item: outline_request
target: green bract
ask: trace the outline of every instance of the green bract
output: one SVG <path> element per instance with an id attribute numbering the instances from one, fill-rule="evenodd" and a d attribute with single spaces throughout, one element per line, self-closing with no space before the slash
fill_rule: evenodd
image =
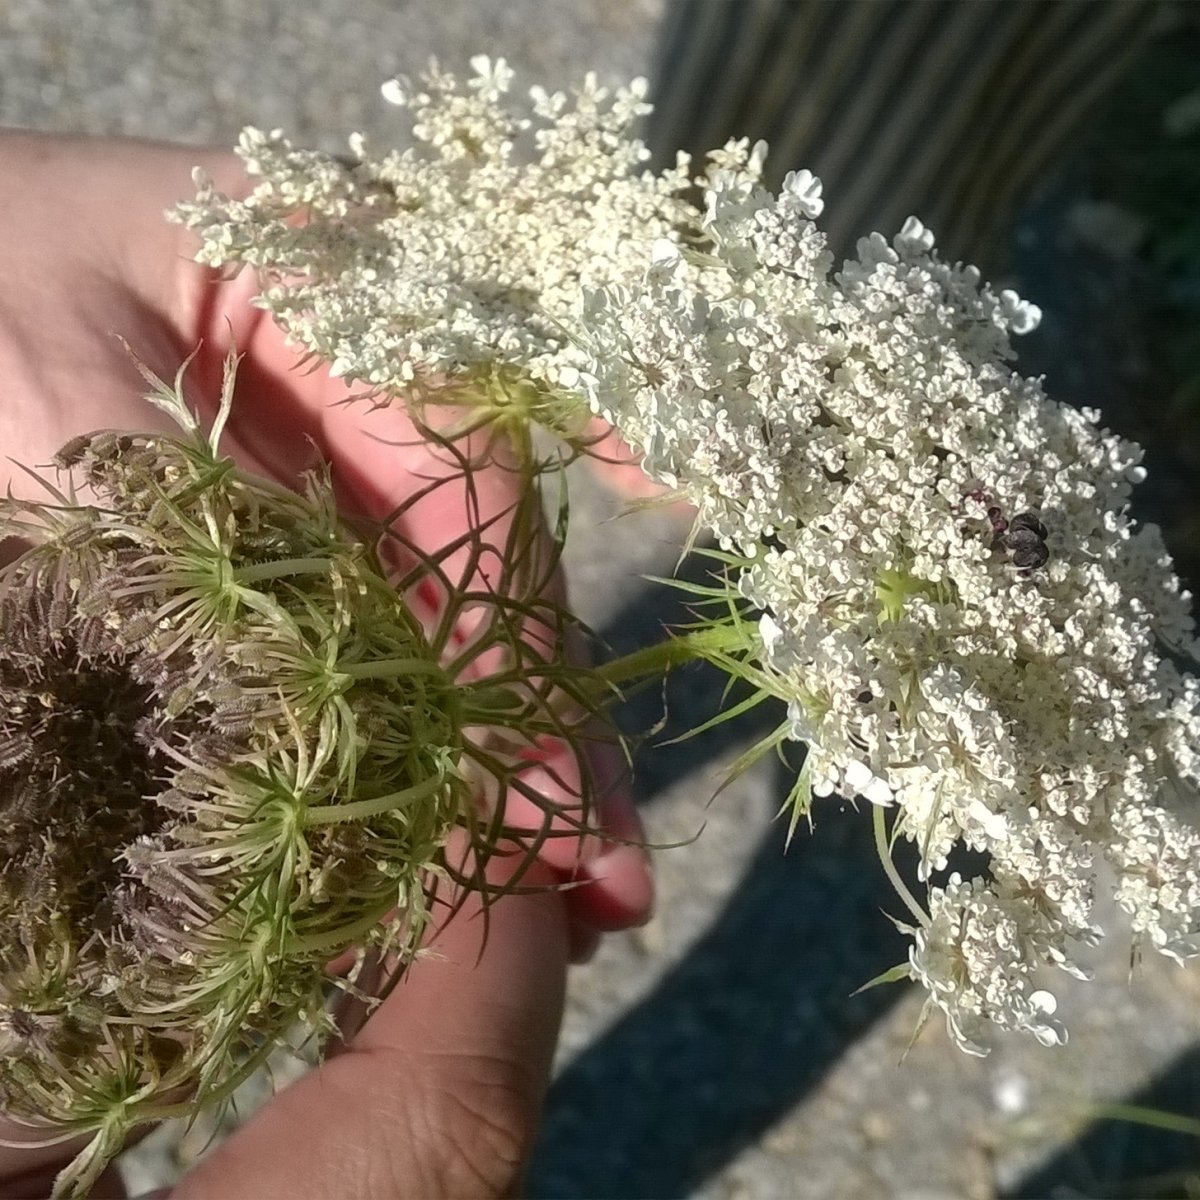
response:
<path id="1" fill-rule="evenodd" d="M 292 1027 L 328 1032 L 326 964 L 349 947 L 371 947 L 401 965 L 413 955 L 430 918 L 432 888 L 465 859 L 447 857 L 447 840 L 461 826 L 478 864 L 504 833 L 503 792 L 519 783 L 521 747 L 550 732 L 570 733 L 554 714 L 519 628 L 533 612 L 520 598 L 497 596 L 470 648 L 454 642 L 452 612 L 428 635 L 367 547 L 338 521 L 327 479 L 314 475 L 301 495 L 241 471 L 217 449 L 232 393 L 232 368 L 215 428 L 205 436 L 175 389 L 159 386 L 153 399 L 182 425 L 181 435 L 99 433 L 72 441 L 59 455 L 60 480 L 47 503 L 2 502 L 0 535 L 30 544 L 0 575 L 0 1100 L 8 1115 L 95 1137 L 58 1183 L 61 1194 L 84 1192 L 134 1125 L 221 1101 Z M 505 664 L 473 682 L 462 673 L 483 650 Z M 558 653 L 543 621 L 538 655 Z M 481 789 L 493 800 L 487 814 L 476 807 Z"/>

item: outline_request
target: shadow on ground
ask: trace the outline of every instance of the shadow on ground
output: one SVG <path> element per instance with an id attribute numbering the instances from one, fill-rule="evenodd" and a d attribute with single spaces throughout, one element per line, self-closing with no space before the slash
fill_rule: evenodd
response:
<path id="1" fill-rule="evenodd" d="M 802 828 L 785 854 L 786 822 L 771 825 L 737 892 L 713 925 L 651 995 L 573 1062 L 551 1088 L 540 1142 L 528 1182 L 528 1195 L 557 1197 L 668 1197 L 688 1195 L 763 1134 L 810 1090 L 855 1039 L 903 994 L 899 987 L 876 988 L 852 998 L 855 988 L 907 956 L 907 944 L 880 915 L 899 906 L 875 857 L 869 819 L 854 813 L 822 822 L 815 838 Z M 736 745 L 776 724 L 783 712 L 760 709 L 692 741 L 640 755 L 639 789 L 643 803 L 707 759 L 729 760 Z M 720 709 L 724 683 L 719 673 L 692 666 L 677 675 L 668 689 L 666 738 L 685 731 Z M 654 589 L 614 623 L 611 640 L 619 652 L 661 638 L 661 627 L 688 619 L 677 591 Z M 647 729 L 662 716 L 661 695 L 646 693 L 621 715 L 626 728 Z M 781 798 L 790 786 L 790 769 L 780 762 L 776 790 Z M 694 579 L 702 577 L 704 566 L 693 557 L 683 570 Z"/>
<path id="2" fill-rule="evenodd" d="M 1159 1200 L 1200 1195 L 1200 1139 L 1197 1134 L 1158 1127 L 1150 1123 L 1160 1117 L 1178 1116 L 1194 1121 L 1200 1112 L 1200 1048 L 1194 1048 L 1126 1103 L 1143 1110 L 1143 1120 L 1119 1119 L 1117 1113 L 1091 1124 L 1077 1140 L 1003 1194 L 1004 1200 L 1071 1200 L 1088 1196 L 1089 1200 Z"/>
<path id="3" fill-rule="evenodd" d="M 656 989 L 570 1065 L 552 1085 L 526 1191 L 532 1197 L 670 1198 L 692 1195 L 802 1101 L 856 1040 L 902 996 L 897 984 L 852 995 L 857 987 L 906 957 L 908 943 L 880 915 L 900 907 L 876 859 L 867 813 L 837 816 L 831 804 L 814 837 L 801 827 L 789 850 L 784 821 L 771 825 L 728 906 Z M 1011 1190 L 1007 1200 L 1041 1197 L 1190 1197 L 1189 1180 L 1200 1178 L 1200 1140 L 1131 1121 L 1104 1120 Z M 730 761 L 739 747 L 776 725 L 783 713 L 764 705 L 693 740 L 660 744 L 698 725 L 729 703 L 723 675 L 694 665 L 673 675 L 666 692 L 664 727 L 636 758 L 640 803 L 651 804 L 658 793 L 707 764 Z M 682 593 L 655 585 L 615 621 L 605 637 L 616 654 L 659 640 L 663 629 L 692 619 Z M 1127 1103 L 1190 1116 L 1200 1111 L 1200 1047 L 1179 1059 L 1154 1085 Z M 617 719 L 631 735 L 663 721 L 664 696 L 650 690 L 625 705 Z M 773 791 L 781 799 L 790 787 L 798 763 L 777 765 Z M 702 583 L 708 566 L 695 555 L 682 567 L 681 577 Z M 963 863 L 969 875 L 983 866 Z"/>

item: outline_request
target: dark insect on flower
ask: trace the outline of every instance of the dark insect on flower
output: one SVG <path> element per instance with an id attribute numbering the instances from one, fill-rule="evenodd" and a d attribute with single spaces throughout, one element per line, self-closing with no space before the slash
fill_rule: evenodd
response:
<path id="1" fill-rule="evenodd" d="M 1046 527 L 1033 513 L 1024 512 L 1014 515 L 1000 539 L 1005 549 L 1009 550 L 1012 561 L 1017 567 L 1027 571 L 1037 569 L 1045 565 L 1049 558 L 1049 552 L 1045 540 L 1048 534 Z"/>
<path id="2" fill-rule="evenodd" d="M 1048 529 L 1033 512 L 1025 511 L 1008 518 L 1004 517 L 1003 510 L 983 487 L 977 487 L 967 494 L 968 498 L 986 506 L 986 517 L 992 529 L 994 548 L 1008 551 L 1012 562 L 1026 576 L 1045 565 L 1049 558 L 1049 550 L 1046 544 Z"/>
<path id="3" fill-rule="evenodd" d="M 77 465 L 83 458 L 85 453 L 93 441 L 93 435 L 87 434 L 77 436 L 67 441 L 54 457 L 54 464 L 65 469 Z"/>

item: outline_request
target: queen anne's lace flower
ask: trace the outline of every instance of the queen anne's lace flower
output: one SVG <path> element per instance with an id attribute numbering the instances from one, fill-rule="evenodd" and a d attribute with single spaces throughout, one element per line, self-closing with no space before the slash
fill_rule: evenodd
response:
<path id="1" fill-rule="evenodd" d="M 912 975 L 929 989 L 932 1000 L 944 1010 L 952 1037 L 968 1052 L 981 1053 L 989 1024 L 1030 1031 L 1044 1046 L 1065 1042 L 1065 1030 L 1052 1017 L 1057 1005 L 1053 994 L 1033 986 L 1033 975 L 1042 962 L 1053 955 L 1058 937 L 1054 924 L 1029 897 L 1001 891 L 978 880 L 964 883 L 957 874 L 951 876 L 945 888 L 931 888 L 929 925 L 916 931 L 911 957 Z"/>
<path id="2" fill-rule="evenodd" d="M 99 432 L 74 438 L 58 455 L 42 502 L 0 497 L 0 543 L 16 557 L 0 566 L 0 1103 L 5 1118 L 93 1138 L 57 1180 L 54 1196 L 83 1196 L 134 1126 L 219 1104 L 291 1029 L 324 1037 L 337 1028 L 326 1006 L 330 960 L 356 948 L 379 958 L 381 989 L 418 953 L 446 880 L 496 893 L 480 872 L 492 853 L 521 830 L 538 846 L 552 816 L 576 826 L 586 818 L 590 793 L 580 760 L 589 715 L 570 667 L 560 666 L 563 629 L 559 611 L 522 579 L 524 542 L 489 542 L 492 593 L 441 594 L 439 567 L 423 563 L 392 577 L 375 551 L 339 520 L 328 474 L 311 473 L 299 494 L 243 471 L 219 450 L 235 387 L 230 359 L 217 418 L 206 432 L 175 387 L 156 381 L 150 397 L 180 425 L 180 434 Z M 577 807 L 543 800 L 544 828 L 507 810 L 510 794 L 540 802 L 526 775 L 552 739 L 578 763 Z M 427 630 L 405 596 L 440 606 Z M 368 1000 L 361 956 L 345 987 Z M 406 546 L 401 528 L 376 530 L 392 546 Z"/>
<path id="3" fill-rule="evenodd" d="M 591 355 L 585 374 L 593 404 L 646 452 L 645 469 L 696 503 L 701 523 L 745 561 L 740 592 L 760 610 L 761 656 L 789 707 L 792 736 L 808 741 L 813 792 L 857 795 L 897 809 L 896 831 L 917 843 L 926 877 L 959 842 L 990 855 L 989 877 L 930 889 L 931 912 L 917 931 L 910 971 L 929 988 L 960 1046 L 975 1051 L 987 1022 L 1057 1041 L 1053 997 L 1036 986 L 1034 969 L 1047 962 L 1068 967 L 1071 944 L 1093 939 L 1094 858 L 1105 856 L 1118 875 L 1117 897 L 1151 945 L 1179 957 L 1200 949 L 1200 801 L 1198 797 L 1199 689 L 1174 661 L 1197 652 L 1189 608 L 1155 528 L 1138 528 L 1126 515 L 1131 485 L 1143 477 L 1138 448 L 1096 429 L 1097 415 L 1061 406 L 1008 367 L 1009 335 L 1034 328 L 1040 313 L 1011 292 L 992 293 L 973 268 L 939 262 L 930 233 L 913 218 L 890 244 L 876 233 L 835 273 L 812 217 L 819 214 L 818 187 L 808 175 L 791 176 L 777 199 L 756 186 L 752 158 L 708 189 L 706 225 L 714 246 L 703 256 L 662 246 L 638 284 L 594 291 L 583 305 Z M 1006 537 L 1007 523 L 1021 513 L 1027 533 Z"/>
<path id="4" fill-rule="evenodd" d="M 180 435 L 101 432 L 76 438 L 57 455 L 58 477 L 42 503 L 0 499 L 0 539 L 28 544 L 0 573 L 0 1100 L 6 1118 L 93 1136 L 56 1183 L 55 1196 L 83 1195 L 135 1125 L 177 1113 L 183 1094 L 194 1111 L 220 1102 L 290 1027 L 326 1035 L 333 1027 L 324 1005 L 328 959 L 353 946 L 377 946 L 409 961 L 431 916 L 427 893 L 446 864 L 452 829 L 477 822 L 465 766 L 461 688 L 440 668 L 437 651 L 374 557 L 337 519 L 328 478 L 309 477 L 303 496 L 238 470 L 217 448 L 234 388 L 230 365 L 220 415 L 206 435 L 175 389 L 158 384 L 153 398 L 183 427 Z"/>

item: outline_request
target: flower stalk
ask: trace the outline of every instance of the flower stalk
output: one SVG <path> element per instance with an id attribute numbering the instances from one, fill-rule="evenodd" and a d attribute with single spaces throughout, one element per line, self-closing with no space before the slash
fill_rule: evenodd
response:
<path id="1" fill-rule="evenodd" d="M 661 677 L 674 668 L 696 661 L 712 661 L 713 657 L 726 655 L 745 649 L 745 630 L 731 624 L 714 624 L 695 629 L 675 632 L 662 641 L 607 662 L 596 668 L 596 675 L 603 683 L 618 685 Z"/>

